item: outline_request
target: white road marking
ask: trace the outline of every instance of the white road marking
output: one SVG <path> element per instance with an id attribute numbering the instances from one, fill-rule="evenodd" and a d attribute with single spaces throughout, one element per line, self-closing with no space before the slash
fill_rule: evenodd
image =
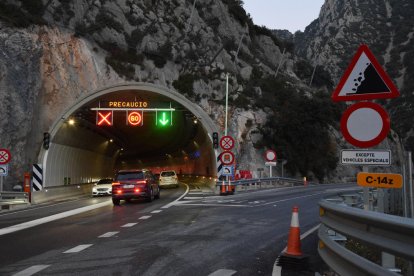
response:
<path id="1" fill-rule="evenodd" d="M 224 269 L 220 269 L 208 275 L 209 276 L 230 276 L 238 272 L 234 270 Z"/>
<path id="2" fill-rule="evenodd" d="M 94 244 L 82 244 L 84 245 L 79 245 L 75 247 L 64 252 L 62 253 L 77 253 L 93 245 Z"/>
<path id="3" fill-rule="evenodd" d="M 182 199 L 187 200 L 191 200 L 198 199 L 202 199 L 205 197 L 199 197 L 187 196 Z"/>
<path id="4" fill-rule="evenodd" d="M 309 197 L 317 195 L 320 195 L 320 193 L 316 193 L 318 194 L 313 194 L 302 196 L 289 198 L 276 201 L 265 203 L 258 206 L 262 206 L 276 203 L 292 200 L 295 199 L 306 198 L 304 197 Z"/>
<path id="5" fill-rule="evenodd" d="M 164 210 L 155 210 L 150 213 L 159 213 L 163 211 Z"/>
<path id="6" fill-rule="evenodd" d="M 151 216 L 143 216 L 138 219 L 143 220 L 151 218 Z"/>
<path id="7" fill-rule="evenodd" d="M 138 223 L 128 223 L 122 226 L 120 227 L 131 227 L 137 224 Z"/>
<path id="8" fill-rule="evenodd" d="M 216 206 L 233 207 L 246 207 L 250 208 L 253 206 L 244 205 L 228 204 L 205 204 L 199 203 L 201 204 L 191 203 L 184 203 L 182 204 L 178 204 L 175 206 L 208 206 Z"/>
<path id="9" fill-rule="evenodd" d="M 42 218 L 23 223 L 8 227 L 0 229 L 0 236 L 3 235 L 14 232 L 33 227 L 38 225 L 57 220 L 64 218 L 84 212 L 92 210 L 103 207 L 103 206 L 112 205 L 112 202 L 108 201 L 109 202 L 104 202 L 72 210 L 57 214 Z"/>
<path id="10" fill-rule="evenodd" d="M 12 275 L 13 276 L 29 276 L 34 274 L 40 271 L 45 269 L 51 265 L 35 265 Z"/>
<path id="11" fill-rule="evenodd" d="M 117 234 L 118 232 L 119 234 L 119 231 L 116 231 L 112 232 L 108 232 L 99 236 L 98 238 L 104 238 L 111 237 Z"/>
<path id="12" fill-rule="evenodd" d="M 182 195 L 178 198 L 172 202 L 160 208 L 166 209 L 164 208 L 168 208 L 172 206 L 176 205 L 176 203 L 180 200 L 185 196 L 186 196 L 189 191 L 189 187 L 188 185 L 184 183 L 185 187 L 186 185 L 186 190 L 183 195 Z"/>

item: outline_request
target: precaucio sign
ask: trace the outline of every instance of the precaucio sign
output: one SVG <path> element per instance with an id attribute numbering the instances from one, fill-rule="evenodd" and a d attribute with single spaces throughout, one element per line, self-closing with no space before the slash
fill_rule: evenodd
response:
<path id="1" fill-rule="evenodd" d="M 378 173 L 370 173 L 362 172 L 357 174 L 357 184 L 360 186 L 366 187 L 389 188 L 401 188 L 403 183 L 402 179 L 402 175 L 398 174 Z"/>
<path id="2" fill-rule="evenodd" d="M 386 166 L 391 165 L 391 152 L 388 150 L 341 150 L 341 163 L 347 165 L 365 165 Z"/>

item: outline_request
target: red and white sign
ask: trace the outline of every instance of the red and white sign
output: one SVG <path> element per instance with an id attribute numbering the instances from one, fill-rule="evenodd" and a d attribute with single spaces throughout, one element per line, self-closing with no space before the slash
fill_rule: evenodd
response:
<path id="1" fill-rule="evenodd" d="M 5 164 L 9 163 L 9 162 L 11 159 L 11 154 L 9 150 L 5 149 L 0 149 L 0 164 Z"/>
<path id="2" fill-rule="evenodd" d="M 225 165 L 230 165 L 234 163 L 235 159 L 235 158 L 234 154 L 230 151 L 223 151 L 220 156 L 220 159 L 224 166 Z"/>
<path id="3" fill-rule="evenodd" d="M 220 140 L 220 147 L 224 150 L 230 150 L 234 147 L 235 143 L 235 140 L 230 136 L 223 136 Z"/>
<path id="4" fill-rule="evenodd" d="M 112 126 L 113 120 L 112 121 L 113 116 L 111 115 L 113 115 L 112 111 L 103 112 L 99 111 L 97 111 L 97 117 L 96 124 L 99 126 L 104 126 L 104 125 L 108 126 Z"/>
<path id="5" fill-rule="evenodd" d="M 387 113 L 380 105 L 370 102 L 360 102 L 351 106 L 346 110 L 341 119 L 341 130 L 344 137 L 350 144 L 362 148 L 366 148 L 374 146 L 380 143 L 387 135 L 390 129 L 390 120 Z"/>
<path id="6" fill-rule="evenodd" d="M 340 81 L 332 96 L 334 102 L 342 101 L 367 100 L 376 99 L 384 99 L 399 97 L 399 92 L 398 90 L 390 78 L 383 69 L 369 49 L 367 45 L 361 45 L 357 51 L 351 62 Z"/>
<path id="7" fill-rule="evenodd" d="M 135 111 L 128 113 L 128 123 L 133 126 L 138 126 L 138 125 L 142 126 L 143 124 L 143 115 L 141 110 L 141 112 Z"/>
<path id="8" fill-rule="evenodd" d="M 265 158 L 268 162 L 272 162 L 276 161 L 277 157 L 276 152 L 273 150 L 267 150 L 265 153 Z"/>

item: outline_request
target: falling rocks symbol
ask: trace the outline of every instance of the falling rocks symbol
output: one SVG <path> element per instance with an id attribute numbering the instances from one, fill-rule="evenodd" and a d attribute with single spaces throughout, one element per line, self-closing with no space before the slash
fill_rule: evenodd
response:
<path id="1" fill-rule="evenodd" d="M 354 79 L 356 88 L 351 89 L 355 92 L 351 93 L 347 93 L 350 94 L 364 94 L 375 93 L 390 92 L 390 89 L 386 86 L 384 82 L 377 72 L 372 64 L 373 63 L 366 63 L 367 67 L 364 71 L 359 73 L 360 76 L 356 79 Z"/>

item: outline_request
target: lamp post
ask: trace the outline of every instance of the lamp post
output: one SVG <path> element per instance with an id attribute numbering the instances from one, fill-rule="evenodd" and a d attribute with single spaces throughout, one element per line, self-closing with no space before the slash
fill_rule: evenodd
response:
<path id="1" fill-rule="evenodd" d="M 230 74 L 226 73 L 226 90 L 225 107 L 225 136 L 227 136 L 227 132 L 228 116 L 228 75 Z"/>

